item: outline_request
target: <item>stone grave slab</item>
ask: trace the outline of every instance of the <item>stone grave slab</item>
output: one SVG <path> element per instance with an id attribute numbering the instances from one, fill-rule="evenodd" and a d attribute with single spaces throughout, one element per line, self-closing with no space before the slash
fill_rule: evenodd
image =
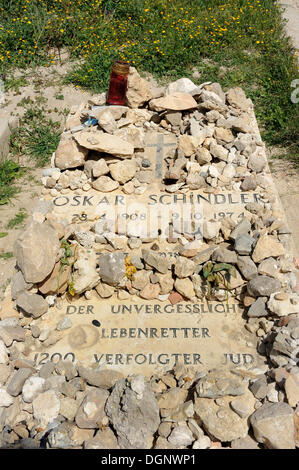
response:
<path id="1" fill-rule="evenodd" d="M 93 286 L 84 293 L 59 297 L 47 313 L 34 320 L 44 336 L 42 340 L 24 346 L 23 353 L 39 368 L 48 361 L 70 360 L 88 366 L 118 370 L 126 375 L 139 373 L 149 377 L 154 374 L 162 374 L 172 369 L 177 361 L 198 371 L 216 368 L 256 368 L 266 363 L 265 356 L 257 354 L 258 339 L 254 329 L 244 328 L 248 321 L 247 312 L 242 302 L 241 289 L 226 301 L 204 300 L 190 296 L 181 297 L 178 303 L 172 303 L 167 295 L 156 295 L 154 300 L 142 299 L 134 288 L 121 285 L 123 300 L 116 288 L 105 298 L 97 294 Z M 120 184 L 115 191 L 107 192 L 96 191 L 89 183 L 87 191 L 82 188 L 48 191 L 43 198 L 54 203 L 50 218 L 65 225 L 73 224 L 72 228 L 76 233 L 94 231 L 98 237 L 92 246 L 81 244 L 96 266 L 96 258 L 102 254 L 120 252 L 128 256 L 137 255 L 142 257 L 142 249 L 153 250 L 153 253 L 172 260 L 178 258 L 183 244 L 195 239 L 200 244 L 208 243 L 217 245 L 218 241 L 203 235 L 203 225 L 206 220 L 221 223 L 223 219 L 229 219 L 237 224 L 244 218 L 252 219 L 252 214 L 245 209 L 248 203 L 261 203 L 261 207 L 275 211 L 284 215 L 267 166 L 264 171 L 262 185 L 255 190 L 241 191 L 239 177 L 226 189 L 220 185 L 191 191 L 185 183 L 176 190 L 161 184 L 167 170 L 167 156 L 178 147 L 178 139 L 174 133 L 146 132 L 142 157 L 150 161 L 150 168 L 154 175 L 153 181 L 138 193 L 126 194 Z M 106 234 L 124 236 L 124 245 L 116 246 L 100 238 Z M 252 133 L 259 145 L 261 140 L 253 111 L 251 115 Z M 128 248 L 126 237 L 140 238 L 142 242 L 136 247 Z M 240 276 L 232 289 L 239 288 L 247 283 Z M 283 232 L 280 239 L 286 246 L 289 239 Z M 14 304 L 10 301 L 6 306 L 12 313 Z M 107 158 L 107 163 L 115 162 L 115 156 Z M 144 269 L 151 271 L 151 267 L 144 264 Z M 150 287 L 155 286 L 156 281 L 151 281 Z M 274 221 L 270 217 L 268 226 Z M 181 246 L 177 243 L 180 235 Z M 258 226 L 263 232 L 267 229 Z M 216 157 L 213 162 L 219 164 Z M 155 278 L 155 268 L 152 273 Z"/>
<path id="2" fill-rule="evenodd" d="M 255 367 L 262 363 L 256 352 L 256 345 L 250 339 L 250 334 L 244 330 L 244 321 L 242 317 L 242 307 L 236 302 L 225 303 L 219 302 L 184 302 L 174 305 L 168 302 L 144 301 L 137 297 L 128 301 L 121 301 L 117 299 L 77 299 L 69 303 L 61 302 L 59 309 L 54 307 L 49 314 L 45 314 L 42 318 L 41 327 L 53 331 L 61 320 L 66 317 L 71 320 L 72 328 L 59 332 L 60 339 L 56 344 L 47 346 L 38 351 L 32 351 L 29 356 L 39 367 L 49 360 L 57 362 L 61 359 L 98 367 L 118 370 L 124 374 L 142 373 L 147 376 L 171 370 L 177 361 L 198 370 L 217 367 Z"/>

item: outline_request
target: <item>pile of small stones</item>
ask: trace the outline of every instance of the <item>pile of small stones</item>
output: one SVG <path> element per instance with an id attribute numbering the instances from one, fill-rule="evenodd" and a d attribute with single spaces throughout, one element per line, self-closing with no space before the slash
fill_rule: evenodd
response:
<path id="1" fill-rule="evenodd" d="M 6 332 L 5 341 L 0 341 L 0 448 L 73 448 L 96 449 L 210 449 L 225 448 L 240 449 L 279 448 L 292 449 L 299 445 L 298 368 L 292 366 L 280 367 L 273 369 L 252 369 L 246 372 L 217 370 L 195 373 L 179 365 L 164 375 L 146 379 L 141 374 L 125 378 L 117 371 L 88 368 L 68 361 L 46 362 L 38 372 L 31 362 L 18 356 L 15 346 L 4 345 L 27 340 L 26 329 L 3 320 L 0 328 Z M 289 338 L 296 327 L 285 327 Z"/>
<path id="2" fill-rule="evenodd" d="M 128 107 L 105 107 L 105 94 L 71 112 L 51 167 L 43 171 L 44 196 L 35 207 L 30 221 L 13 247 L 18 267 L 10 285 L 16 316 L 0 313 L 0 447 L 117 448 L 294 448 L 299 443 L 299 297 L 294 291 L 296 280 L 292 258 L 288 253 L 289 233 L 270 183 L 264 147 L 253 124 L 252 104 L 239 87 L 224 93 L 218 83 L 207 83 L 197 87 L 188 78 L 169 84 L 168 90 L 154 89 L 132 69 L 129 75 Z M 64 361 L 46 363 L 39 369 L 27 358 L 33 351 L 56 344 L 72 323 L 68 317 L 63 318 L 53 330 L 43 328 L 41 320 L 68 295 L 70 283 L 76 296 L 105 299 L 115 296 L 122 301 L 140 299 L 166 301 L 174 304 L 187 300 L 195 302 L 208 296 L 202 273 L 204 266 L 209 261 L 229 264 L 235 268 L 237 277 L 231 277 L 229 290 L 218 284 L 209 294 L 214 300 L 225 301 L 228 294 L 244 305 L 248 331 L 258 337 L 258 351 L 267 363 L 263 368 L 244 371 L 232 370 L 193 371 L 178 365 L 166 374 L 147 379 L 140 375 L 125 378 L 114 370 L 87 369 L 82 365 Z M 145 133 L 151 130 L 176 135 L 177 149 L 169 151 L 162 189 L 168 192 L 179 193 L 200 189 L 208 193 L 220 187 L 236 191 L 258 191 L 260 200 L 246 204 L 247 215 L 238 223 L 230 218 L 203 221 L 203 240 L 199 241 L 192 234 L 173 231 L 167 239 L 179 256 L 171 257 L 159 255 L 159 240 L 142 239 L 131 234 L 114 233 L 99 220 L 70 221 L 56 218 L 51 199 L 60 194 L 85 194 L 92 188 L 103 193 L 121 189 L 125 194 L 143 194 L 154 179 L 154 172 L 149 161 L 142 157 Z M 75 266 L 67 265 L 61 270 L 61 262 L 66 256 L 66 241 Z M 85 127 L 82 123 L 90 116 L 98 120 L 98 126 Z M 140 249 L 140 254 L 126 255 L 130 249 Z"/>

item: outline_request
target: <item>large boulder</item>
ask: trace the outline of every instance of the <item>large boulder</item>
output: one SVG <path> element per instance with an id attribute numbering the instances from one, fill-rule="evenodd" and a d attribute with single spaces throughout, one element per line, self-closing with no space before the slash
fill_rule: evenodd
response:
<path id="1" fill-rule="evenodd" d="M 53 270 L 59 248 L 59 240 L 57 232 L 46 222 L 42 224 L 34 222 L 29 225 L 16 241 L 14 245 L 14 253 L 17 263 L 23 274 L 24 278 L 27 283 L 34 283 L 43 281 Z"/>
<path id="2" fill-rule="evenodd" d="M 118 443 L 121 449 L 149 449 L 152 447 L 153 437 L 160 423 L 159 408 L 156 398 L 150 386 L 141 375 L 130 378 L 130 382 L 126 379 L 118 381 L 115 385 L 107 401 L 105 409 L 116 432 L 118 437 Z"/>
<path id="3" fill-rule="evenodd" d="M 254 434 L 257 441 L 264 444 L 267 448 L 276 449 L 295 449 L 294 432 L 294 420 L 292 408 L 286 403 L 282 402 L 277 403 L 265 403 L 250 417 L 250 421 L 253 428 Z"/>
<path id="4" fill-rule="evenodd" d="M 59 144 L 55 152 L 55 166 L 62 170 L 82 166 L 84 163 L 88 153 L 88 149 L 81 147 L 72 137 L 67 139 L 62 139 Z"/>

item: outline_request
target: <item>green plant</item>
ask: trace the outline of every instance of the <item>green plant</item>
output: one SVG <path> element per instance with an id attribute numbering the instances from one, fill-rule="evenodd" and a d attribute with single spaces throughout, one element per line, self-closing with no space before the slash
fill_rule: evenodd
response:
<path id="1" fill-rule="evenodd" d="M 7 225 L 7 228 L 10 229 L 17 227 L 16 226 L 21 224 L 28 216 L 24 210 L 25 209 L 21 209 L 14 217 L 14 218 L 9 221 Z"/>
<path id="2" fill-rule="evenodd" d="M 41 107 L 40 103 L 33 103 L 31 102 L 24 105 L 27 108 L 19 127 L 12 132 L 10 142 L 11 153 L 17 158 L 24 153 L 35 160 L 37 166 L 42 167 L 48 162 L 52 154 L 56 149 L 58 145 L 60 137 L 59 123 L 46 118 L 45 115 L 45 108 Z"/>
<path id="3" fill-rule="evenodd" d="M 3 205 L 9 202 L 11 198 L 19 192 L 19 188 L 15 184 L 15 180 L 19 178 L 24 175 L 25 169 L 20 167 L 21 166 L 11 160 L 7 160 L 0 164 L 0 205 Z"/>
<path id="4" fill-rule="evenodd" d="M 0 232 L 0 238 L 3 238 L 7 236 L 8 234 L 8 232 Z"/>
<path id="5" fill-rule="evenodd" d="M 212 261 L 208 261 L 208 262 L 204 264 L 202 271 L 202 275 L 207 284 L 207 298 L 210 299 L 212 295 L 212 289 L 216 289 L 223 286 L 226 290 L 227 294 L 227 302 L 228 300 L 228 292 L 230 289 L 230 280 L 231 276 L 236 277 L 236 272 L 235 267 L 227 263 L 217 263 Z"/>
<path id="6" fill-rule="evenodd" d="M 5 260 L 9 259 L 13 257 L 13 253 L 11 252 L 7 252 L 1 253 L 0 251 L 0 259 L 5 259 Z"/>
<path id="7" fill-rule="evenodd" d="M 74 286 L 74 272 L 75 268 L 74 267 L 76 260 L 76 253 L 77 245 L 72 245 L 65 239 L 63 239 L 61 243 L 61 248 L 65 249 L 64 250 L 64 256 L 60 258 L 60 264 L 58 274 L 57 296 L 59 294 L 60 286 L 60 277 L 62 273 L 65 268 L 65 266 L 71 266 L 71 280 L 68 281 L 68 293 L 73 297 L 76 293 Z M 72 263 L 70 263 L 71 258 L 73 258 Z"/>

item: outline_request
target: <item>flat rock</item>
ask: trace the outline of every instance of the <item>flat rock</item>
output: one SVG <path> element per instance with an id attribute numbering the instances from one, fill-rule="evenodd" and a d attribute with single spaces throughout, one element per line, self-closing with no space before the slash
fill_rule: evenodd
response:
<path id="1" fill-rule="evenodd" d="M 269 299 L 267 305 L 270 311 L 274 313 L 278 316 L 281 317 L 293 314 L 299 313 L 299 299 L 298 295 L 294 294 L 287 294 L 287 298 L 281 300 L 276 298 L 277 294 L 271 294 Z"/>
<path id="2" fill-rule="evenodd" d="M 114 386 L 117 381 L 122 379 L 123 375 L 120 372 L 112 370 L 101 370 L 86 368 L 80 365 L 77 365 L 78 372 L 81 377 L 90 385 L 98 387 L 102 389 L 110 389 Z"/>
<path id="3" fill-rule="evenodd" d="M 93 181 L 92 183 L 92 187 L 97 190 L 105 193 L 107 192 L 111 192 L 115 190 L 119 187 L 119 182 L 113 179 L 108 176 L 100 176 L 100 177 Z"/>
<path id="4" fill-rule="evenodd" d="M 243 276 L 246 280 L 250 280 L 257 276 L 258 272 L 257 268 L 255 264 L 249 256 L 238 256 L 237 259 L 237 266 Z"/>
<path id="5" fill-rule="evenodd" d="M 61 294 L 65 292 L 67 288 L 67 282 L 71 271 L 71 267 L 67 265 L 60 266 L 62 265 L 58 261 L 55 265 L 53 270 L 45 279 L 39 286 L 39 291 L 45 295 L 54 294 L 58 292 Z"/>
<path id="6" fill-rule="evenodd" d="M 196 392 L 199 398 L 217 398 L 229 395 L 232 396 L 237 396 L 245 394 L 245 389 L 243 381 L 241 377 L 235 374 L 228 370 L 216 369 L 212 371 L 207 375 L 199 380 L 196 386 Z"/>
<path id="7" fill-rule="evenodd" d="M 196 108 L 197 107 L 197 103 L 191 95 L 187 93 L 175 92 L 164 97 L 151 100 L 150 103 L 150 109 L 157 111 L 167 110 L 180 111 Z"/>
<path id="8" fill-rule="evenodd" d="M 184 402 L 187 396 L 188 392 L 187 390 L 176 387 L 165 392 L 158 397 L 158 404 L 160 409 L 173 409 L 177 408 L 180 404 Z"/>
<path id="9" fill-rule="evenodd" d="M 180 256 L 177 260 L 175 266 L 175 273 L 178 278 L 185 278 L 191 276 L 194 272 L 196 266 L 194 262 L 191 260 L 182 256 Z"/>
<path id="10" fill-rule="evenodd" d="M 265 403 L 256 411 L 251 415 L 250 420 L 256 440 L 271 449 L 295 449 L 294 434 L 294 428 L 293 409 L 286 403 L 280 402 L 278 403 Z"/>
<path id="11" fill-rule="evenodd" d="M 103 176 L 109 173 L 109 168 L 104 158 L 100 158 L 99 160 L 93 163 L 92 168 L 92 175 L 96 178 Z M 86 165 L 88 162 L 87 160 Z"/>
<path id="12" fill-rule="evenodd" d="M 286 378 L 284 386 L 288 402 L 290 406 L 294 408 L 297 404 L 299 401 L 299 373 L 295 374 L 291 374 Z"/>
<path id="13" fill-rule="evenodd" d="M 195 295 L 194 287 L 192 281 L 188 278 L 182 279 L 176 278 L 174 285 L 175 289 L 184 297 L 188 299 L 192 299 Z"/>
<path id="14" fill-rule="evenodd" d="M 166 95 L 170 95 L 177 92 L 184 93 L 188 93 L 192 95 L 196 93 L 199 93 L 199 90 L 197 86 L 188 78 L 183 77 L 169 84 L 166 90 Z"/>
<path id="15" fill-rule="evenodd" d="M 235 440 L 239 438 L 244 438 L 248 433 L 249 426 L 246 417 L 244 420 L 228 406 L 228 402 L 224 402 L 224 406 L 218 406 L 212 399 L 206 398 L 195 398 L 195 406 L 194 404 L 195 411 L 202 423 L 204 428 L 210 436 L 217 440 L 226 442 Z"/>
<path id="16" fill-rule="evenodd" d="M 146 249 L 142 249 L 142 256 L 145 262 L 149 265 L 153 267 L 159 272 L 163 274 L 166 274 L 170 266 L 170 262 L 167 258 Z"/>
<path id="17" fill-rule="evenodd" d="M 104 152 L 122 158 L 127 158 L 132 156 L 134 152 L 134 148 L 131 144 L 116 136 L 108 134 L 105 134 L 100 131 L 93 131 L 92 132 L 84 131 L 76 134 L 75 137 L 76 140 L 82 147 L 100 152 Z"/>
<path id="18" fill-rule="evenodd" d="M 268 315 L 268 311 L 266 309 L 266 303 L 265 299 L 267 298 L 259 297 L 256 301 L 252 303 L 247 313 L 248 317 L 253 318 L 264 317 Z"/>
<path id="19" fill-rule="evenodd" d="M 25 341 L 25 330 L 20 326 L 0 326 L 0 337 L 4 342 L 7 347 L 11 346 L 11 344 L 15 341 L 21 342 Z"/>
<path id="20" fill-rule="evenodd" d="M 38 318 L 39 317 L 48 311 L 49 305 L 46 301 L 41 295 L 35 294 L 31 294 L 26 291 L 22 291 L 18 296 L 16 300 L 17 305 L 26 313 L 34 318 Z"/>
<path id="21" fill-rule="evenodd" d="M 23 386 L 25 382 L 33 373 L 31 369 L 27 368 L 19 368 L 14 374 L 10 380 L 8 384 L 6 389 L 9 394 L 13 396 L 17 396 L 21 393 Z"/>
<path id="22" fill-rule="evenodd" d="M 277 292 L 281 288 L 281 284 L 279 280 L 266 276 L 261 276 L 259 275 L 254 278 L 248 282 L 247 287 L 248 294 L 253 297 L 264 296 L 269 296 L 273 293 Z"/>

